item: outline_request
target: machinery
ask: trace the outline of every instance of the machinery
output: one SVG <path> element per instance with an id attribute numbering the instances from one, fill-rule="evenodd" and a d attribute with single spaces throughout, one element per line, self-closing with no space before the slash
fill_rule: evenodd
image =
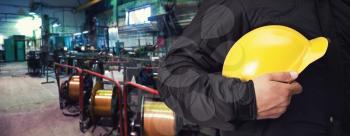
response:
<path id="1" fill-rule="evenodd" d="M 83 112 L 81 117 L 80 124 L 80 128 L 83 133 L 92 126 L 100 125 L 104 126 L 113 127 L 106 135 L 110 135 L 114 130 L 119 128 L 121 130 L 123 126 L 118 124 L 121 124 L 121 120 L 119 120 L 121 117 L 121 103 L 121 88 L 119 82 L 112 79 L 99 73 L 88 70 L 82 70 L 87 75 L 94 76 L 96 80 L 94 86 L 91 90 L 90 98 L 88 102 L 84 101 L 85 105 L 90 105 L 86 108 L 88 108 L 88 112 Z"/>
<path id="2" fill-rule="evenodd" d="M 27 62 L 28 70 L 28 74 L 32 76 L 37 76 L 41 74 L 41 68 L 42 66 L 40 62 L 40 55 L 38 51 L 29 51 L 27 55 Z"/>
<path id="3" fill-rule="evenodd" d="M 116 81 L 99 73 L 84 69 L 84 70 L 79 68 L 67 65 L 55 63 L 55 69 L 56 77 L 59 88 L 59 97 L 60 107 L 63 111 L 63 114 L 69 116 L 79 116 L 80 120 L 80 129 L 83 133 L 92 126 L 101 125 L 105 125 L 110 126 L 113 128 L 110 132 L 118 128 L 118 124 L 122 124 L 117 122 L 120 115 L 117 113 L 121 110 L 117 108 L 120 107 L 121 93 L 119 82 Z M 69 76 L 69 78 L 62 83 L 60 83 L 60 73 L 62 68 L 66 68 L 73 69 L 73 75 Z M 97 79 L 96 80 L 94 85 L 93 78 Z M 106 80 L 108 81 L 103 81 L 102 79 Z"/>
<path id="4" fill-rule="evenodd" d="M 141 103 L 139 107 L 138 112 L 131 114 L 126 114 L 130 117 L 124 117 L 125 120 L 127 118 L 130 122 L 127 122 L 128 127 L 127 128 L 131 130 L 125 130 L 129 135 L 136 136 L 165 136 L 188 135 L 199 134 L 199 126 L 187 121 L 181 117 L 176 115 L 171 109 L 167 107 L 165 103 L 162 101 L 158 95 L 158 91 L 154 89 L 132 82 L 128 82 L 126 85 L 139 91 L 149 92 L 141 96 Z M 129 110 L 130 107 L 126 106 L 123 110 Z"/>
<path id="5" fill-rule="evenodd" d="M 103 82 L 97 82 L 94 87 L 92 91 L 91 98 L 89 106 L 89 110 L 91 121 L 93 125 L 101 125 L 102 123 L 99 124 L 99 121 L 104 121 L 103 125 L 112 126 L 110 127 L 116 128 L 115 124 L 117 124 L 118 102 L 116 89 L 109 88 L 105 88 L 106 84 L 111 84 L 110 82 L 106 82 L 102 83 Z"/>
<path id="6" fill-rule="evenodd" d="M 83 76 L 82 74 L 82 70 L 79 68 L 67 65 L 59 64 L 55 64 L 55 70 L 56 78 L 59 90 L 59 100 L 60 108 L 62 111 L 64 115 L 71 116 L 78 116 L 80 113 L 79 107 L 80 97 L 84 93 L 80 93 L 84 91 L 84 85 L 92 86 L 91 85 L 92 83 L 91 78 L 88 82 L 88 78 Z M 73 69 L 75 70 L 75 74 L 67 77 L 69 78 L 61 83 L 60 73 L 62 68 L 66 68 Z"/>
<path id="7" fill-rule="evenodd" d="M 90 97 L 92 88 L 93 86 L 93 81 L 92 76 L 85 73 L 83 73 L 82 69 L 86 69 L 90 70 L 94 69 L 94 64 L 96 64 L 97 60 L 106 58 L 106 55 L 100 55 L 97 53 L 69 53 L 59 57 L 63 60 L 61 61 L 68 63 L 68 65 L 63 65 L 56 63 L 55 64 L 55 72 L 58 83 L 59 83 L 60 77 L 63 73 L 68 75 L 68 79 L 67 79 L 61 84 L 59 84 L 59 88 L 62 100 L 61 103 L 66 103 L 62 105 L 75 105 L 77 106 L 81 98 L 82 100 L 80 101 L 85 101 L 85 103 L 89 102 Z M 79 87 L 83 82 L 84 84 L 81 91 Z M 85 107 L 88 105 L 82 105 Z M 100 68 L 95 68 L 98 69 L 102 69 Z M 85 92 L 83 93 L 79 93 L 81 92 Z M 80 95 L 82 95 L 81 97 L 80 99 Z"/>
<path id="8" fill-rule="evenodd" d="M 140 60 L 128 60 L 124 62 L 121 61 L 117 62 L 99 60 L 95 62 L 94 71 L 79 68 L 67 65 L 59 64 L 55 64 L 55 71 L 59 87 L 60 106 L 63 110 L 65 115 L 79 115 L 80 121 L 79 123 L 81 132 L 85 132 L 91 128 L 93 132 L 96 126 L 101 126 L 106 129 L 105 135 L 136 136 L 147 136 L 190 135 L 199 133 L 199 127 L 196 125 L 178 116 L 169 108 L 165 104 L 158 95 L 158 91 L 154 89 L 157 83 L 157 67 L 151 67 L 150 62 L 142 61 L 141 65 L 137 66 Z M 73 69 L 73 74 L 67 80 L 60 84 L 60 77 L 59 73 L 61 68 L 66 68 Z M 113 75 L 109 76 L 104 74 L 114 68 L 123 72 L 123 82 L 119 82 Z M 104 127 L 109 127 L 110 129 Z"/>
<path id="9" fill-rule="evenodd" d="M 25 36 L 21 35 L 14 35 L 9 38 L 4 40 L 5 58 L 6 61 L 8 62 L 21 61 L 25 61 Z"/>
<path id="10" fill-rule="evenodd" d="M 125 79 L 123 92 L 124 98 L 124 105 L 123 109 L 124 111 L 124 115 L 123 119 L 128 119 L 124 121 L 126 130 L 124 130 L 128 135 L 137 136 L 165 136 L 186 135 L 199 134 L 199 128 L 197 125 L 187 121 L 181 117 L 176 115 L 171 109 L 166 106 L 159 96 L 158 91 L 152 88 L 156 88 L 157 76 L 157 67 L 125 67 Z M 133 78 L 136 81 L 132 81 Z"/>

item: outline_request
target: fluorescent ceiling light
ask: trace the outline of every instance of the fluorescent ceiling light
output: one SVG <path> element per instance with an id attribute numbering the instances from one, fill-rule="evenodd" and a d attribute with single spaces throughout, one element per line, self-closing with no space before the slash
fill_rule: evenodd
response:
<path id="1" fill-rule="evenodd" d="M 81 35 L 81 33 L 75 33 L 72 35 L 76 36 Z"/>
<path id="2" fill-rule="evenodd" d="M 109 34 L 110 33 L 114 33 L 118 32 L 118 28 L 116 27 L 112 27 L 108 29 Z"/>
<path id="3" fill-rule="evenodd" d="M 32 15 L 36 15 L 36 13 L 34 12 L 30 12 L 27 14 Z"/>
<path id="4" fill-rule="evenodd" d="M 57 23 L 55 23 L 54 22 L 53 27 L 59 27 L 61 25 Z"/>
<path id="5" fill-rule="evenodd" d="M 5 37 L 4 36 L 0 34 L 0 45 L 4 44 L 4 41 Z M 0 50 L 1 50 L 1 49 L 0 48 Z"/>

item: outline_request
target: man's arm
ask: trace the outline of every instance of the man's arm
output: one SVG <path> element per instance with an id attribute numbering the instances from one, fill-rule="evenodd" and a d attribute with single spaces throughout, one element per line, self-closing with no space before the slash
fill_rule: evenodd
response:
<path id="1" fill-rule="evenodd" d="M 236 31 L 236 39 L 243 33 L 243 29 L 248 27 L 243 26 L 243 13 L 239 5 L 233 10 L 229 5 L 221 4 L 224 2 L 219 0 L 217 1 L 204 1 L 197 15 L 189 26 L 187 27 L 182 36 L 177 39 L 172 46 L 168 54 L 164 60 L 159 72 L 160 76 L 160 93 L 167 105 L 175 111 L 178 115 L 183 116 L 189 121 L 203 125 L 223 129 L 232 129 L 231 122 L 235 120 L 251 120 L 256 119 L 256 106 L 254 90 L 252 81 L 247 82 L 243 82 L 238 79 L 227 78 L 223 77 L 220 73 L 224 59 L 233 42 L 227 42 L 225 38 L 232 31 Z"/>

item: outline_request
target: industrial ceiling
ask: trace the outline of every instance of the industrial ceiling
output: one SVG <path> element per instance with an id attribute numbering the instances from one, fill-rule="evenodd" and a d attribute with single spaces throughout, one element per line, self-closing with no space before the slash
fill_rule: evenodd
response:
<path id="1" fill-rule="evenodd" d="M 13 35 L 17 35 L 20 33 L 16 30 L 15 26 L 19 19 L 23 18 L 30 15 L 29 14 L 30 10 L 36 9 L 38 7 L 35 5 L 40 5 L 41 7 L 61 9 L 70 10 L 75 10 L 79 8 L 77 7 L 83 8 L 81 7 L 87 6 L 87 3 L 96 0 L 88 0 L 90 1 L 84 0 L 1 0 L 0 3 L 0 36 L 8 37 L 9 36 Z"/>

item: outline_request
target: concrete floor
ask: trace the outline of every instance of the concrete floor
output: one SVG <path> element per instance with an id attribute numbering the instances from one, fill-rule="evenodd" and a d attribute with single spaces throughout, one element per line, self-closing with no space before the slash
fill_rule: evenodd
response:
<path id="1" fill-rule="evenodd" d="M 45 78 L 37 78 L 26 75 L 27 70 L 26 63 L 22 62 L 23 63 L 7 63 L 0 67 L 1 71 L 0 72 L 0 136 L 63 136 L 77 136 L 81 135 L 83 136 L 100 135 L 102 128 L 97 127 L 93 134 L 90 130 L 84 134 L 79 131 L 79 117 L 70 117 L 64 116 L 59 108 L 57 87 L 56 83 L 46 84 L 40 84 L 45 81 Z M 49 81 L 54 81 L 54 79 L 50 77 Z"/>

